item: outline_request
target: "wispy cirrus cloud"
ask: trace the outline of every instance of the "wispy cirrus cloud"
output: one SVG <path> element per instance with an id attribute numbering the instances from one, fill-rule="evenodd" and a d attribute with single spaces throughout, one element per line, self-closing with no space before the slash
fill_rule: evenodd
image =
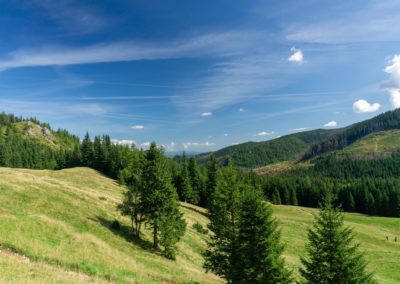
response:
<path id="1" fill-rule="evenodd" d="M 347 1 L 340 3 L 333 2 L 327 5 L 335 5 L 331 9 L 324 7 L 319 15 L 312 21 L 300 19 L 286 28 L 286 38 L 291 41 L 301 42 L 332 44 L 338 44 L 368 42 L 399 41 L 398 36 L 400 32 L 400 26 L 398 23 L 400 19 L 400 15 L 398 12 L 400 8 L 400 2 L 395 0 L 377 1 L 373 1 L 365 0 L 362 4 L 351 1 Z M 332 10 L 335 10 L 337 17 L 331 17 Z M 358 9 L 353 9 L 356 4 Z"/>
<path id="2" fill-rule="evenodd" d="M 106 18 L 101 12 L 98 7 L 81 1 L 67 0 L 59 0 L 55 1 L 49 0 L 33 0 L 28 2 L 27 8 L 34 7 L 41 12 L 41 15 L 51 20 L 59 26 L 63 30 L 71 34 L 86 34 L 96 32 L 103 29 L 109 25 L 112 21 L 110 18 Z"/>
<path id="3" fill-rule="evenodd" d="M 226 56 L 230 54 L 238 52 L 248 45 L 245 39 L 250 36 L 245 33 L 240 32 L 232 32 L 212 33 L 189 37 L 167 42 L 143 42 L 129 41 L 101 43 L 93 45 L 76 47 L 66 46 L 45 46 L 37 48 L 24 48 L 13 51 L 9 53 L 4 57 L 0 59 L 0 71 L 14 68 L 46 66 L 59 66 L 126 61 L 186 58 L 204 56 Z"/>

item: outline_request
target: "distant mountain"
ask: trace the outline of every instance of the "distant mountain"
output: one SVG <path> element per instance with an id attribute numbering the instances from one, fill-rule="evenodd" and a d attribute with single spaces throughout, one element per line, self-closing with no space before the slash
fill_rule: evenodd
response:
<path id="1" fill-rule="evenodd" d="M 249 142 L 224 148 L 212 153 L 201 154 L 197 156 L 200 161 L 207 161 L 212 154 L 223 164 L 230 157 L 236 166 L 244 168 L 258 168 L 277 163 L 288 161 L 305 161 L 327 153 L 339 150 L 345 150 L 358 158 L 363 157 L 379 156 L 384 152 L 391 153 L 400 149 L 400 131 L 395 131 L 400 129 L 400 109 L 387 112 L 370 119 L 357 123 L 344 128 L 329 130 L 320 129 L 287 135 L 276 139 L 263 142 Z"/>

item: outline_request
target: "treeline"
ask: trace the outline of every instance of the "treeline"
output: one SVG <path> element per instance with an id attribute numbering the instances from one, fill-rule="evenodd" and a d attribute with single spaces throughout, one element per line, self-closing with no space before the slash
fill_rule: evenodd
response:
<path id="1" fill-rule="evenodd" d="M 371 133 L 381 131 L 400 128 L 400 108 L 395 110 L 386 112 L 371 119 L 361 122 L 357 123 L 346 128 L 341 131 L 337 134 L 330 137 L 322 142 L 316 144 L 311 147 L 303 157 L 304 160 L 320 155 L 324 153 L 343 148 L 353 143 L 357 140 Z"/>
<path id="2" fill-rule="evenodd" d="M 400 179 L 392 178 L 353 178 L 341 179 L 317 176 L 286 176 L 284 177 L 271 177 L 265 178 L 262 182 L 262 187 L 267 198 L 275 204 L 296 205 L 316 208 L 322 200 L 324 195 L 329 191 L 333 192 L 336 197 L 336 205 L 341 206 L 346 212 L 356 212 L 374 215 L 400 217 Z"/>
<path id="3" fill-rule="evenodd" d="M 329 177 L 346 179 L 347 178 L 362 178 L 366 177 L 383 178 L 387 178 L 400 177 L 400 152 L 394 152 L 388 156 L 378 157 L 370 159 L 359 159 L 355 158 L 350 154 L 340 153 L 333 153 L 324 155 L 313 160 L 313 167 L 307 170 L 306 174 L 311 175 L 321 175 Z"/>

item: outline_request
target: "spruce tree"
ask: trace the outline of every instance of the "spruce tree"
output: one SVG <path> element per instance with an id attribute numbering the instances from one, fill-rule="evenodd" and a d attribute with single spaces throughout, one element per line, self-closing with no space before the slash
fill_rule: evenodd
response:
<path id="1" fill-rule="evenodd" d="M 239 260 L 235 269 L 235 279 L 233 283 L 261 283 L 265 284 L 286 283 L 292 283 L 291 273 L 285 267 L 285 262 L 282 256 L 284 247 L 281 243 L 280 238 L 280 233 L 276 219 L 272 215 L 272 207 L 265 201 L 261 192 L 255 189 L 249 189 L 244 192 L 240 207 L 238 236 L 237 240 L 239 253 Z"/>
<path id="2" fill-rule="evenodd" d="M 306 246 L 307 257 L 300 258 L 303 266 L 300 270 L 301 275 L 305 278 L 305 283 L 321 283 L 332 284 L 336 283 L 351 284 L 360 284 L 375 283 L 371 273 L 366 272 L 366 263 L 363 256 L 359 251 L 359 245 L 354 243 L 354 234 L 351 228 L 344 227 L 344 216 L 341 211 L 333 207 L 332 202 L 332 198 L 329 194 L 325 199 L 323 205 L 315 219 L 314 227 L 308 231 L 308 236 L 309 242 Z"/>
<path id="3" fill-rule="evenodd" d="M 279 192 L 277 188 L 276 187 L 272 195 L 272 203 L 276 205 L 280 205 L 281 203 L 280 193 Z"/>
<path id="4" fill-rule="evenodd" d="M 152 230 L 153 240 L 153 248 L 157 250 L 160 243 L 164 248 L 164 252 L 167 257 L 174 258 L 175 254 L 175 244 L 183 235 L 185 231 L 186 225 L 182 215 L 179 211 L 177 199 L 177 194 L 174 187 L 172 186 L 171 179 L 163 153 L 161 149 L 157 148 L 156 144 L 152 143 L 149 150 L 146 152 L 141 175 L 141 197 L 143 209 L 145 213 L 146 222 Z M 159 241 L 161 237 L 161 243 Z"/>
<path id="5" fill-rule="evenodd" d="M 235 276 L 235 272 L 236 262 L 239 261 L 237 245 L 238 215 L 241 187 L 242 187 L 237 177 L 236 171 L 231 165 L 220 170 L 218 175 L 217 184 L 214 194 L 208 209 L 210 222 L 208 226 L 209 230 L 213 233 L 210 237 L 210 241 L 208 243 L 208 247 L 204 255 L 205 259 L 204 267 L 208 270 L 212 271 L 216 274 L 224 278 L 231 284 Z"/>
<path id="6" fill-rule="evenodd" d="M 205 195 L 201 197 L 201 203 L 208 208 L 211 202 L 212 197 L 214 194 L 217 184 L 217 177 L 218 167 L 217 162 L 215 156 L 212 155 L 208 164 L 207 169 L 207 176 L 206 187 L 204 191 Z"/>
<path id="7" fill-rule="evenodd" d="M 199 167 L 195 158 L 191 157 L 189 160 L 188 167 L 188 171 L 191 184 L 192 192 L 191 199 L 191 203 L 195 204 L 199 204 L 200 195 L 202 194 L 203 190 L 203 186 L 202 181 L 200 176 Z"/>
<path id="8" fill-rule="evenodd" d="M 86 166 L 90 167 L 92 166 L 93 158 L 94 154 L 93 145 L 90 139 L 89 133 L 87 131 L 81 145 L 82 161 L 83 165 Z"/>

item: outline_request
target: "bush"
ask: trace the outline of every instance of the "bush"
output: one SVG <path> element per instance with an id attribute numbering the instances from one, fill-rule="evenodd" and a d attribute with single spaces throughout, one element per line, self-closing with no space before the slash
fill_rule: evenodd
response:
<path id="1" fill-rule="evenodd" d="M 207 234 L 208 232 L 208 230 L 203 227 L 200 223 L 197 222 L 193 224 L 192 227 L 198 232 L 202 234 Z"/>

